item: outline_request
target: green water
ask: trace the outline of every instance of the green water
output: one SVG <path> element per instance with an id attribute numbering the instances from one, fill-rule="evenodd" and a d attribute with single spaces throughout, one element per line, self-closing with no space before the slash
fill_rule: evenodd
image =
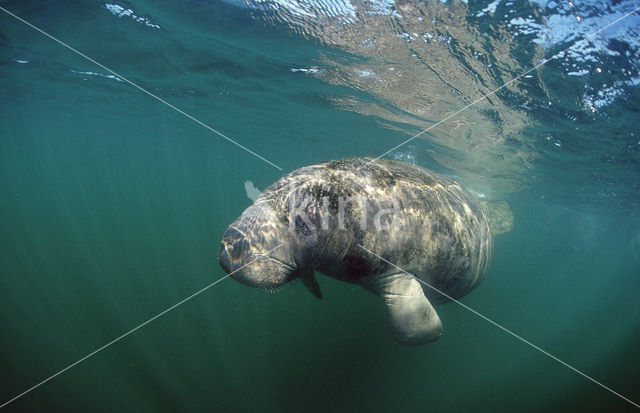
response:
<path id="1" fill-rule="evenodd" d="M 383 153 L 473 100 L 442 88 L 439 99 L 423 113 L 404 106 L 397 92 L 405 86 L 382 79 L 363 84 L 352 70 L 389 64 L 343 46 L 331 26 L 288 26 L 270 13 L 232 3 L 147 1 L 121 3 L 145 21 L 114 14 L 101 2 L 34 2 L 0 1 L 1 5 L 279 166 L 278 170 L 129 85 L 107 76 L 107 72 L 0 10 L 0 403 L 4 403 L 225 275 L 217 261 L 218 244 L 225 227 L 251 203 L 243 184 L 249 180 L 261 189 L 293 169 L 324 160 Z M 634 406 L 453 302 L 438 307 L 445 334 L 436 343 L 407 349 L 391 340 L 380 299 L 359 288 L 319 276 L 324 298 L 318 301 L 300 285 L 291 285 L 272 295 L 226 279 L 4 407 L 5 411 L 318 411 L 633 411 Z M 640 139 L 637 84 L 636 29 L 629 39 L 623 30 L 611 45 L 630 52 L 599 63 L 611 78 L 568 76 L 559 62 L 550 62 L 535 80 L 495 97 L 496 101 L 459 117 L 475 124 L 464 140 L 454 135 L 459 127 L 436 128 L 387 157 L 409 160 L 459 179 L 471 189 L 510 204 L 515 220 L 512 232 L 496 237 L 494 259 L 484 282 L 461 302 L 633 401 L 640 403 L 640 304 Z M 455 50 L 429 64 L 441 78 L 457 75 L 461 90 L 487 89 L 522 72 L 501 67 L 475 85 L 470 67 Z M 498 64 L 503 58 L 495 22 L 475 16 L 488 4 L 432 3 L 460 19 L 461 25 L 492 37 L 482 51 Z M 510 38 L 509 58 L 526 69 L 536 61 L 532 53 L 554 54 L 561 46 L 541 52 L 528 36 Z M 616 84 L 621 93 L 592 112 L 581 91 L 592 88 L 594 97 Z M 398 57 L 386 59 L 409 77 L 411 66 Z M 616 71 L 621 66 L 630 72 L 625 82 Z M 318 68 L 325 76 L 292 69 Z M 464 35 L 451 42 L 464 51 Z M 438 86 L 427 79 L 414 88 Z"/>

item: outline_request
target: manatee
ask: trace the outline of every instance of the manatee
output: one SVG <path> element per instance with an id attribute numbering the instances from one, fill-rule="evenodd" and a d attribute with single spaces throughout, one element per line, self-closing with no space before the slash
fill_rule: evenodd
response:
<path id="1" fill-rule="evenodd" d="M 491 259 L 493 244 L 489 221 L 475 197 L 451 179 L 418 166 L 397 161 L 363 158 L 354 158 L 324 162 L 300 168 L 286 175 L 267 188 L 224 232 L 219 251 L 219 264 L 234 279 L 249 286 L 270 290 L 276 289 L 298 278 L 318 299 L 322 296 L 315 272 L 346 282 L 356 284 L 381 297 L 385 304 L 389 326 L 393 337 L 401 344 L 418 345 L 437 340 L 442 335 L 442 323 L 433 305 L 460 298 L 474 289 L 484 278 Z"/>

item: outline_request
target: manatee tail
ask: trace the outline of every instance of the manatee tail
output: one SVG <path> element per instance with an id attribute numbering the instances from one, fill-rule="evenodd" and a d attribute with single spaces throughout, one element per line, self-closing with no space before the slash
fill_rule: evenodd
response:
<path id="1" fill-rule="evenodd" d="M 508 232 L 513 228 L 514 218 L 511 210 L 508 204 L 504 201 L 481 201 L 480 204 L 486 215 L 489 221 L 491 232 L 493 236 L 499 235 Z"/>

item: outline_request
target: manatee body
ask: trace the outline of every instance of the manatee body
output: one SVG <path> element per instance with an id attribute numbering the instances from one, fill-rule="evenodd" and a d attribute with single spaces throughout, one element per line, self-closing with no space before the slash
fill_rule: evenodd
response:
<path id="1" fill-rule="evenodd" d="M 488 268 L 492 252 L 492 239 L 488 220 L 474 197 L 451 179 L 411 164 L 394 161 L 355 158 L 320 163 L 295 170 L 274 183 L 228 227 L 222 238 L 219 259 L 221 267 L 240 283 L 263 289 L 275 289 L 294 279 L 300 279 L 313 294 L 320 298 L 322 293 L 314 276 L 315 271 L 345 282 L 357 284 L 383 298 L 392 334 L 398 342 L 411 345 L 423 344 L 437 339 L 442 334 L 442 324 L 432 304 L 456 299 L 470 292 L 481 282 Z"/>

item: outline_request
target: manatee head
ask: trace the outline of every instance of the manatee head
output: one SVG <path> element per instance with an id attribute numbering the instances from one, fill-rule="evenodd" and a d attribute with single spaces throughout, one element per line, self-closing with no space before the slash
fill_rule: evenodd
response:
<path id="1" fill-rule="evenodd" d="M 228 227 L 222 238 L 219 253 L 219 262 L 222 268 L 236 280 L 246 285 L 263 289 L 275 289 L 296 278 L 298 263 L 295 257 L 295 245 L 291 244 L 290 229 L 286 221 L 281 220 L 268 202 L 258 201 L 244 211 L 241 216 Z"/>

